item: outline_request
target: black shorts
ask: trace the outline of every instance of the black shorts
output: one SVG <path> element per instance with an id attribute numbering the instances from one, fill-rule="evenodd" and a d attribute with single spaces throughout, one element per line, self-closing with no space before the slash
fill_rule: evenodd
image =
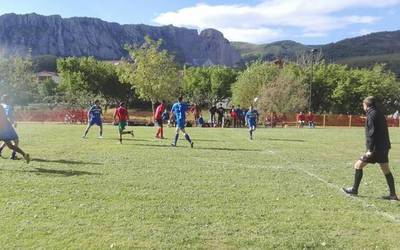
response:
<path id="1" fill-rule="evenodd" d="M 158 119 L 156 120 L 155 121 L 155 125 L 159 127 L 163 127 L 163 120 L 162 119 Z"/>
<path id="2" fill-rule="evenodd" d="M 378 163 L 387 163 L 389 162 L 388 155 L 389 151 L 387 150 L 385 151 L 374 151 L 370 156 L 366 156 L 365 154 L 361 156 L 360 160 L 366 163 L 373 163 L 371 164 Z"/>

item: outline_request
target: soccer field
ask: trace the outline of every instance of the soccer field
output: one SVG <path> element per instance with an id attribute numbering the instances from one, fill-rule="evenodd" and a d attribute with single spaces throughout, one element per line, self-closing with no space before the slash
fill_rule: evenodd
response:
<path id="1" fill-rule="evenodd" d="M 31 164 L 5 159 L 11 152 L 6 149 L 0 162 L 0 243 L 2 249 L 19 248 L 74 249 L 141 248 L 222 249 L 253 248 L 257 249 L 288 248 L 301 249 L 305 248 L 358 249 L 384 248 L 391 249 L 399 247 L 400 217 L 400 202 L 388 202 L 378 198 L 387 193 L 386 181 L 378 167 L 372 165 L 365 170 L 359 197 L 349 197 L 340 191 L 341 186 L 350 186 L 353 181 L 353 164 L 365 149 L 363 128 L 289 129 L 257 129 L 254 141 L 250 141 L 246 129 L 187 129 L 195 144 L 193 150 L 181 135 L 177 149 L 169 146 L 174 132 L 172 128 L 166 131 L 167 140 L 159 141 L 154 138 L 155 128 L 134 127 L 136 137 L 127 136 L 123 145 L 118 145 L 116 127 L 105 126 L 104 139 L 97 139 L 98 129 L 93 127 L 87 140 L 80 138 L 85 127 L 74 125 L 19 125 L 22 148 L 30 153 L 33 159 Z M 400 189 L 400 129 L 390 129 L 392 148 L 390 157 L 397 188 Z"/>

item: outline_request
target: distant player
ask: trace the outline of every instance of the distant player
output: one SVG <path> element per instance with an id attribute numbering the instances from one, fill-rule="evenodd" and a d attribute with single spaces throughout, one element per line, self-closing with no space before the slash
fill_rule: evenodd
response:
<path id="1" fill-rule="evenodd" d="M 6 115 L 6 112 L 2 105 L 0 105 L 0 141 L 4 141 L 5 145 L 15 152 L 19 153 L 24 157 L 25 161 L 29 164 L 30 160 L 30 155 L 26 153 L 20 148 L 19 147 L 17 143 L 14 143 L 19 141 L 18 135 L 16 133 L 11 123 L 8 119 Z"/>
<path id="2" fill-rule="evenodd" d="M 300 128 L 304 127 L 306 118 L 305 117 L 304 113 L 303 112 L 299 112 L 301 113 L 297 114 L 296 118 L 297 122 L 297 127 Z"/>
<path id="3" fill-rule="evenodd" d="M 314 114 L 310 111 L 309 111 L 306 117 L 306 118 L 308 125 L 309 128 L 315 128 L 315 118 Z"/>
<path id="4" fill-rule="evenodd" d="M 8 95 L 3 95 L 1 101 L 1 106 L 4 108 L 5 114 L 7 118 L 14 128 L 16 128 L 17 125 L 15 119 L 13 106 L 11 105 L 10 98 Z M 1 155 L 3 150 L 6 146 L 6 142 L 2 142 L 0 146 L 0 155 Z M 10 158 L 10 159 L 15 160 L 16 160 L 16 152 L 14 149 Z M 14 141 L 14 144 L 18 146 L 18 139 Z"/>
<path id="5" fill-rule="evenodd" d="M 188 112 L 188 107 L 186 103 L 183 102 L 183 97 L 178 97 L 178 102 L 173 105 L 171 111 L 174 114 L 176 118 L 176 133 L 174 141 L 171 145 L 175 147 L 177 143 L 179 136 L 179 131 L 182 131 L 186 139 L 190 144 L 193 149 L 194 144 L 190 138 L 190 136 L 185 132 L 186 114 L 187 110 Z"/>
<path id="6" fill-rule="evenodd" d="M 248 125 L 250 137 L 250 140 L 253 140 L 253 134 L 256 129 L 257 120 L 258 118 L 257 116 L 258 112 L 252 107 L 254 106 L 250 106 L 250 107 L 245 116 L 247 125 Z"/>
<path id="7" fill-rule="evenodd" d="M 131 134 L 133 137 L 134 135 L 133 131 L 124 131 L 127 125 L 128 125 L 129 117 L 128 111 L 126 108 L 124 103 L 122 101 L 119 105 L 119 107 L 115 110 L 114 117 L 114 123 L 118 123 L 119 135 L 119 140 L 121 145 L 122 143 L 122 135 L 127 134 Z"/>
<path id="8" fill-rule="evenodd" d="M 156 109 L 154 116 L 155 124 L 158 127 L 156 135 L 156 138 L 163 139 L 164 139 L 163 128 L 163 115 L 165 111 L 165 101 L 163 100 L 158 106 Z"/>
<path id="9" fill-rule="evenodd" d="M 103 115 L 99 100 L 96 100 L 93 106 L 89 109 L 88 114 L 88 126 L 84 133 L 83 138 L 86 138 L 90 128 L 94 125 L 96 125 L 100 127 L 100 129 L 99 138 L 103 138 L 103 132 L 102 117 Z"/>

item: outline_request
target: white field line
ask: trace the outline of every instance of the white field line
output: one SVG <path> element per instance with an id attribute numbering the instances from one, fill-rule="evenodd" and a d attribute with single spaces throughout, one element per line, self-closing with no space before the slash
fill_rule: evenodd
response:
<path id="1" fill-rule="evenodd" d="M 204 159 L 206 158 L 194 157 L 198 160 L 207 163 L 215 163 L 225 165 L 233 166 L 238 165 L 245 168 L 258 169 L 292 169 L 296 170 L 313 178 L 323 183 L 329 187 L 335 189 L 341 193 L 343 192 L 341 187 L 335 184 L 331 183 L 319 176 L 307 170 L 280 156 L 276 151 L 267 150 L 262 152 L 277 155 L 280 159 L 288 163 L 290 167 L 274 166 L 248 165 L 239 163 L 224 161 L 219 161 Z M 389 220 L 394 223 L 400 223 L 400 218 L 384 211 L 360 198 L 355 196 L 351 196 L 354 200 L 362 204 L 363 207 L 374 212 L 376 214 Z"/>

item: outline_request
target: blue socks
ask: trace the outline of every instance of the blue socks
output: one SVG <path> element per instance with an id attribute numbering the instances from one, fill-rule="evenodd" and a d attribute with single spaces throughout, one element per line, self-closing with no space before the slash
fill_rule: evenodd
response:
<path id="1" fill-rule="evenodd" d="M 185 134 L 185 139 L 190 143 L 192 143 L 189 135 L 187 134 Z"/>

